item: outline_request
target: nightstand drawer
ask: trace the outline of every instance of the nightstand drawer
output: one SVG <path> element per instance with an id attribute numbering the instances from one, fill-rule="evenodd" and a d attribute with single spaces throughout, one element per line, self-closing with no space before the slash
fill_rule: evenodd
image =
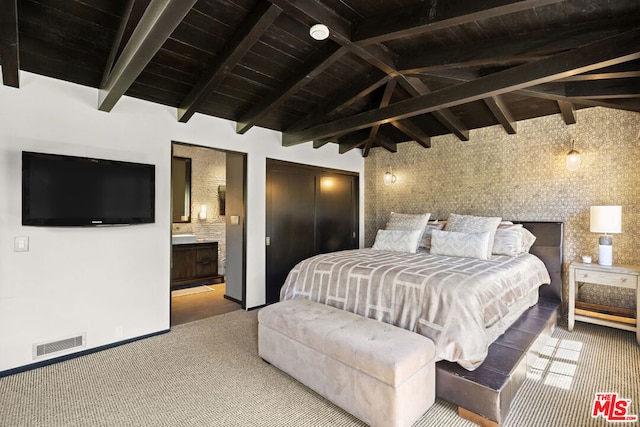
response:
<path id="1" fill-rule="evenodd" d="M 575 280 L 579 282 L 583 282 L 607 285 L 635 289 L 637 288 L 637 276 L 628 274 L 623 274 L 611 272 L 599 271 L 592 271 L 576 269 L 575 274 Z"/>

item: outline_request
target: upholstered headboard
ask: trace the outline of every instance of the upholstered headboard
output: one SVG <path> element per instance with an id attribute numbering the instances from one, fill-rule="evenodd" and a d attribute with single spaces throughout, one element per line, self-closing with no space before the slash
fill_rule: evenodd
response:
<path id="1" fill-rule="evenodd" d="M 562 301 L 563 280 L 562 279 L 562 256 L 563 234 L 563 222 L 520 222 L 528 230 L 536 236 L 536 240 L 530 250 L 530 253 L 534 254 L 544 262 L 551 277 L 551 286 L 544 286 L 540 287 L 540 297 L 545 299 L 558 300 Z"/>

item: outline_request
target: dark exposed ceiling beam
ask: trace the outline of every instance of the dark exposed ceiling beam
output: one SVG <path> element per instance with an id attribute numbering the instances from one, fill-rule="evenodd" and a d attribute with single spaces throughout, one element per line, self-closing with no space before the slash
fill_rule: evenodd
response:
<path id="1" fill-rule="evenodd" d="M 0 57 L 2 60 L 2 65 L 3 85 L 19 88 L 19 71 L 20 67 L 19 54 L 18 20 L 17 9 L 17 0 L 0 0 Z"/>
<path id="2" fill-rule="evenodd" d="M 317 149 L 322 147 L 327 144 L 331 142 L 331 139 L 327 138 L 328 139 L 314 140 L 313 143 L 313 148 Z"/>
<path id="3" fill-rule="evenodd" d="M 463 141 L 469 141 L 469 130 L 456 116 L 447 109 L 442 109 L 431 112 L 433 116 L 451 132 Z M 418 77 L 400 77 L 400 82 L 405 89 L 414 97 L 427 95 L 432 92 Z"/>
<path id="4" fill-rule="evenodd" d="M 439 50 L 430 49 L 418 54 L 406 55 L 398 57 L 398 70 L 403 73 L 411 74 L 433 70 L 459 68 L 463 67 L 492 65 L 498 63 L 506 64 L 527 62 L 581 46 L 590 43 L 621 33 L 623 29 L 609 25 L 595 26 L 591 23 L 575 27 L 555 29 L 502 39 L 484 40 L 459 46 L 443 48 Z"/>
<path id="5" fill-rule="evenodd" d="M 322 122 L 322 120 L 330 114 L 338 112 L 357 102 L 368 95 L 372 92 L 386 83 L 392 78 L 387 75 L 376 71 L 375 73 L 352 80 L 341 87 L 331 96 L 326 104 L 322 105 L 309 114 L 303 119 L 297 122 L 287 130 L 290 131 L 295 131 L 304 129 Z"/>
<path id="6" fill-rule="evenodd" d="M 637 102 L 627 102 L 623 99 L 609 100 L 575 98 L 567 97 L 564 90 L 564 85 L 558 82 L 567 80 L 567 78 L 563 78 L 554 81 L 551 86 L 547 84 L 534 85 L 526 88 L 513 91 L 514 94 L 536 98 L 558 101 L 565 101 L 574 104 L 592 107 L 601 107 L 640 112 L 640 107 Z M 480 77 L 466 72 L 453 72 L 451 69 L 446 71 L 431 71 L 425 74 L 432 78 L 451 84 L 457 84 L 471 81 Z"/>
<path id="7" fill-rule="evenodd" d="M 391 124 L 406 135 L 412 140 L 416 142 L 425 148 L 431 148 L 430 135 L 423 131 L 421 127 L 417 126 L 407 119 L 404 120 L 392 121 Z"/>
<path id="8" fill-rule="evenodd" d="M 602 99 L 623 98 L 635 98 L 640 97 L 640 79 L 636 78 L 628 79 L 614 79 L 606 80 L 565 82 L 565 92 L 566 96 L 576 98 Z"/>
<path id="9" fill-rule="evenodd" d="M 383 93 L 381 100 L 379 104 L 379 108 L 389 105 L 392 96 L 397 84 L 397 80 L 393 79 L 388 82 Z M 363 150 L 363 157 L 366 157 L 374 142 L 380 129 L 380 125 L 376 125 L 370 128 L 369 133 L 368 139 Z"/>
<path id="10" fill-rule="evenodd" d="M 178 110 L 178 121 L 187 122 L 202 104 L 229 74 L 238 62 L 249 50 L 281 13 L 281 8 L 266 2 L 259 2 L 246 19 L 235 32 L 223 48 L 216 56 L 217 60 L 191 90 L 182 102 Z"/>
<path id="11" fill-rule="evenodd" d="M 573 105 L 571 102 L 560 100 L 557 101 L 564 123 L 567 125 L 576 124 L 576 119 L 574 110 Z"/>
<path id="12" fill-rule="evenodd" d="M 442 1 L 432 0 L 414 5 L 394 9 L 366 19 L 354 25 L 352 40 L 359 44 L 379 43 L 395 39 L 414 36 L 458 25 L 483 19 L 495 18 L 502 15 L 517 12 L 561 2 L 567 0 L 497 0 L 475 1 Z"/>
<path id="13" fill-rule="evenodd" d="M 386 107 L 362 113 L 295 133 L 284 133 L 282 137 L 285 146 L 320 138 L 343 134 L 372 126 L 376 124 L 405 119 L 434 111 L 441 108 L 446 108 L 552 81 L 557 79 L 640 58 L 640 28 L 563 53 L 508 69 L 465 83 L 441 89 L 430 94 L 392 104 Z"/>
<path id="14" fill-rule="evenodd" d="M 373 148 L 374 140 L 370 139 L 369 139 L 366 143 L 364 147 L 362 149 L 362 157 L 368 157 L 368 156 L 370 152 L 371 148 Z"/>
<path id="15" fill-rule="evenodd" d="M 397 151 L 397 143 L 392 140 L 383 134 L 379 134 L 375 142 L 377 145 L 384 148 L 388 151 L 392 153 L 396 153 Z"/>
<path id="16" fill-rule="evenodd" d="M 278 107 L 297 92 L 305 85 L 347 52 L 346 48 L 329 43 L 315 53 L 313 57 L 305 61 L 302 69 L 297 70 L 295 75 L 288 79 L 286 85 L 280 88 L 271 96 L 264 98 L 261 102 L 257 104 L 236 123 L 236 133 L 243 134 L 252 127 L 264 116 Z"/>
<path id="17" fill-rule="evenodd" d="M 510 112 L 508 108 L 500 98 L 499 96 L 494 96 L 483 99 L 485 103 L 491 111 L 494 116 L 500 123 L 508 134 L 517 134 L 516 128 L 517 124 L 515 120 Z"/>
<path id="18" fill-rule="evenodd" d="M 640 77 L 640 61 L 629 61 L 629 62 L 610 67 L 605 67 L 601 69 L 558 80 L 562 82 L 575 81 L 600 80 L 606 79 L 629 78 Z"/>
<path id="19" fill-rule="evenodd" d="M 119 27 L 113 42 L 111 50 L 106 63 L 101 82 L 101 87 L 104 86 L 111 72 L 121 46 L 122 41 L 130 19 L 135 2 L 135 0 L 128 0 L 125 6 L 122 19 L 121 19 Z"/>
<path id="20" fill-rule="evenodd" d="M 191 9 L 197 0 L 152 0 L 131 36 L 108 77 L 99 90 L 99 110 L 108 112 L 112 109 L 120 98 L 129 88 Z"/>
<path id="21" fill-rule="evenodd" d="M 367 136 L 361 131 L 355 132 L 339 139 L 338 146 L 339 154 L 344 154 L 356 148 L 361 147 L 366 144 L 367 140 Z"/>

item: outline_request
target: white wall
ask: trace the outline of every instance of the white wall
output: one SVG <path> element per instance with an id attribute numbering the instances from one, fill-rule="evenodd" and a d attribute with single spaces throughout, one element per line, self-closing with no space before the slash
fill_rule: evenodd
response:
<path id="1" fill-rule="evenodd" d="M 192 144 L 247 153 L 247 308 L 259 306 L 265 302 L 265 161 L 266 157 L 357 172 L 361 173 L 361 242 L 363 234 L 363 158 L 355 151 L 340 156 L 332 143 L 316 151 L 308 144 L 290 148 L 280 147 L 280 133 L 255 127 L 243 136 L 235 134 L 234 123 L 197 114 L 186 124 L 176 122 L 176 109 L 123 97 L 109 114 L 97 110 L 98 90 L 21 72 L 21 89 L 0 86 L 0 372 L 33 363 L 32 344 L 87 333 L 87 349 L 169 329 L 170 232 L 170 165 L 172 140 Z M 156 220 L 154 224 L 119 227 L 91 228 L 59 228 L 25 227 L 21 225 L 21 150 L 49 152 L 156 164 Z M 29 236 L 29 252 L 14 252 L 14 237 Z"/>

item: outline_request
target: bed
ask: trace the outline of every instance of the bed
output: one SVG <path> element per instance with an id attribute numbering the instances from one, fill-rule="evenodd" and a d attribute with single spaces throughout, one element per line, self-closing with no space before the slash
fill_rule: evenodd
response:
<path id="1" fill-rule="evenodd" d="M 405 328 L 429 337 L 436 345 L 437 356 L 440 360 L 437 384 L 438 395 L 464 408 L 470 408 L 482 417 L 498 424 L 503 421 L 517 389 L 524 379 L 522 372 L 528 353 L 540 346 L 539 338 L 549 336 L 555 325 L 562 293 L 561 269 L 562 263 L 562 222 L 526 222 L 521 224 L 537 237 L 529 252 L 515 257 L 496 256 L 487 261 L 427 254 L 402 254 L 363 249 L 320 255 L 303 261 L 293 268 L 281 290 L 281 299 L 306 298 Z M 513 335 L 526 336 L 516 346 L 508 342 L 509 361 L 504 360 L 503 340 L 509 341 Z M 469 383 L 480 385 L 477 393 L 468 394 Z M 511 353 L 512 347 L 518 347 L 519 356 Z M 519 330 L 522 324 L 531 329 L 524 332 Z M 515 323 L 518 330 L 509 334 Z M 497 362 L 499 369 L 492 368 Z"/>

